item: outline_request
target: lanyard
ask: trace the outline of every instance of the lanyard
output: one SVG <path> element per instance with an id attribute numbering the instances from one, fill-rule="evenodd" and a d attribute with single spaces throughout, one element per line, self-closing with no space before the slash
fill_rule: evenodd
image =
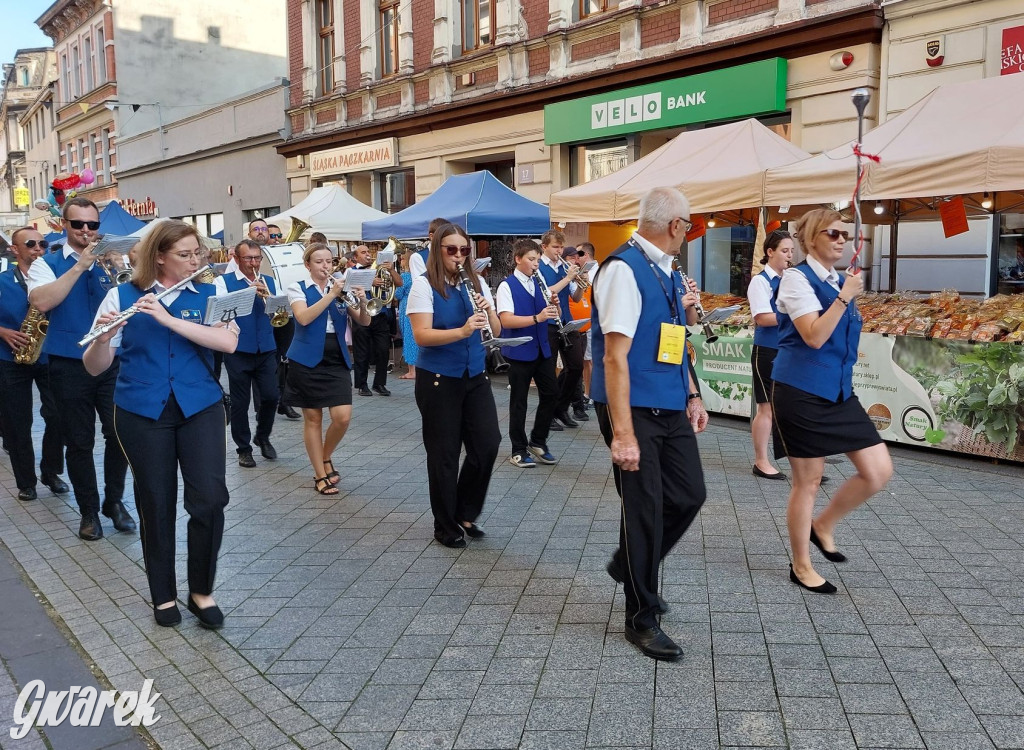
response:
<path id="1" fill-rule="evenodd" d="M 27 295 L 27 285 L 25 277 L 17 266 L 14 266 L 13 271 L 13 276 L 16 282 L 22 289 Z"/>
<path id="2" fill-rule="evenodd" d="M 673 324 L 678 325 L 680 321 L 676 305 L 675 294 L 670 294 L 666 287 L 661 273 L 656 269 L 655 265 L 644 250 L 631 240 L 630 242 L 640 251 L 660 285 L 668 303 Z M 673 276 L 670 275 L 670 281 Z"/>

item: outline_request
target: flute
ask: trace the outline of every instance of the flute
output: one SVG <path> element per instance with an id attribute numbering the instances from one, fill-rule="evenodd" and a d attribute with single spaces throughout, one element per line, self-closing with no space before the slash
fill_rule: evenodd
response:
<path id="1" fill-rule="evenodd" d="M 705 321 L 706 314 L 701 304 L 699 291 L 695 291 L 696 301 L 694 306 L 698 316 L 698 322 L 703 328 L 707 343 L 712 343 L 717 340 L 718 336 L 713 331 L 710 324 Z M 690 279 L 683 270 L 679 270 L 683 285 L 685 291 L 690 289 Z"/>
<path id="2" fill-rule="evenodd" d="M 108 332 L 116 328 L 123 322 L 140 311 L 133 305 L 125 310 L 121 311 L 115 318 L 94 328 L 77 343 L 81 347 L 85 347 L 93 341 Z M 211 266 L 203 266 L 184 279 L 155 295 L 155 299 L 159 300 L 179 290 L 192 281 L 204 274 L 212 271 Z"/>

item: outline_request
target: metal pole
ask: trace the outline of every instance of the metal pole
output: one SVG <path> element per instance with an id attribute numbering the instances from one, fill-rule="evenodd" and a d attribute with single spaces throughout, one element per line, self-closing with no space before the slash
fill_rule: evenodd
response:
<path id="1" fill-rule="evenodd" d="M 870 91 L 865 88 L 857 88 L 852 94 L 852 101 L 857 111 L 858 121 L 858 129 L 856 159 L 856 174 L 855 191 L 853 200 L 854 204 L 855 227 L 854 232 L 854 243 L 855 253 L 861 241 L 862 220 L 860 202 L 860 187 L 861 165 L 860 146 L 863 139 L 863 132 L 864 114 L 866 107 L 870 100 Z M 859 273 L 859 257 L 855 257 L 852 266 L 852 273 Z"/>

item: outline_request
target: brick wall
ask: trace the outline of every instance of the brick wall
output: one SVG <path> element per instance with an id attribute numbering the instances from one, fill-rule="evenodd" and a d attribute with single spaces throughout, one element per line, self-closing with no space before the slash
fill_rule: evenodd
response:
<path id="1" fill-rule="evenodd" d="M 413 29 L 413 51 L 414 69 L 418 72 L 426 69 L 430 66 L 433 44 L 433 2 L 418 2 L 413 4 L 411 9 Z"/>
<path id="2" fill-rule="evenodd" d="M 547 31 L 549 12 L 549 0 L 523 0 L 523 13 L 527 26 L 527 38 L 532 39 L 542 36 Z"/>
<path id="3" fill-rule="evenodd" d="M 376 108 L 380 109 L 397 106 L 401 103 L 401 91 L 393 91 L 376 97 Z"/>
<path id="4" fill-rule="evenodd" d="M 425 104 L 429 101 L 429 81 L 425 80 L 421 80 L 414 83 L 414 97 L 416 105 Z"/>
<path id="5" fill-rule="evenodd" d="M 359 48 L 361 40 L 360 29 L 360 0 L 344 0 L 343 9 L 345 30 L 344 37 L 344 45 L 346 61 L 346 83 L 349 91 L 358 90 L 360 78 L 360 59 Z"/>
<path id="6" fill-rule="evenodd" d="M 725 0 L 710 7 L 708 13 L 708 22 L 709 26 L 753 15 L 761 12 L 778 9 L 778 0 Z"/>
<path id="7" fill-rule="evenodd" d="M 805 0 L 805 4 L 808 5 L 813 5 L 818 4 L 829 1 L 827 0 Z"/>
<path id="8" fill-rule="evenodd" d="M 302 79 L 303 57 L 303 47 L 301 9 L 301 0 L 288 0 L 287 11 L 287 46 L 289 61 L 289 78 L 291 83 L 290 94 L 290 105 L 294 107 L 301 105 L 304 83 Z M 293 131 L 297 131 L 293 123 Z"/>
<path id="9" fill-rule="evenodd" d="M 350 123 L 355 121 L 362 117 L 362 99 L 357 97 L 347 100 L 347 110 L 348 120 Z"/>
<path id="10" fill-rule="evenodd" d="M 320 125 L 337 121 L 337 111 L 335 107 L 330 107 L 330 108 L 318 110 L 315 113 L 315 121 L 316 125 Z"/>
<path id="11" fill-rule="evenodd" d="M 620 38 L 619 32 L 613 33 L 573 45 L 571 49 L 571 59 L 574 61 L 588 59 L 604 54 L 618 51 Z"/>
<path id="12" fill-rule="evenodd" d="M 291 115 L 291 129 L 293 134 L 301 133 L 306 129 L 305 120 L 305 113 L 300 113 Z"/>
<path id="13" fill-rule="evenodd" d="M 495 84 L 498 79 L 498 70 L 497 65 L 493 67 L 484 69 L 476 72 L 476 85 L 487 84 Z"/>
<path id="14" fill-rule="evenodd" d="M 550 65 L 550 55 L 548 47 L 542 46 L 528 51 L 528 56 L 529 74 L 530 78 L 546 74 Z"/>
<path id="15" fill-rule="evenodd" d="M 644 16 L 641 20 L 641 47 L 645 49 L 649 47 L 677 40 L 680 34 L 680 15 L 677 11 L 672 13 L 665 13 L 655 16 Z"/>

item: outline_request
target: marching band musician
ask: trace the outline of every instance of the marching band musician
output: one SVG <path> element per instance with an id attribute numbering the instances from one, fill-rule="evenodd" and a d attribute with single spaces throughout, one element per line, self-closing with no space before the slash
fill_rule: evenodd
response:
<path id="1" fill-rule="evenodd" d="M 690 225 L 688 200 L 675 188 L 654 188 L 640 200 L 638 230 L 602 264 L 594 280 L 592 295 L 593 366 L 592 392 L 601 432 L 611 451 L 614 478 L 621 502 L 619 547 L 606 568 L 611 578 L 623 584 L 626 602 L 625 637 L 651 659 L 674 660 L 682 657 L 682 649 L 661 629 L 656 616 L 668 608 L 658 595 L 658 567 L 692 523 L 704 502 L 706 491 L 695 433 L 705 430 L 708 418 L 694 380 L 689 377 L 685 347 L 686 325 L 697 323 L 696 296 L 692 291 L 683 294 L 682 281 L 672 266 Z"/>
<path id="2" fill-rule="evenodd" d="M 567 333 L 564 339 L 559 333 L 558 320 L 549 320 L 548 330 L 550 350 L 561 357 L 563 369 L 558 377 L 559 392 L 554 417 L 566 427 L 578 427 L 578 423 L 567 413 L 575 395 L 575 390 L 583 375 L 583 345 L 582 336 L 578 331 Z M 565 240 L 564 233 L 554 230 L 546 233 L 541 237 L 542 256 L 539 269 L 551 293 L 558 295 L 561 324 L 571 322 L 570 297 L 578 302 L 581 298 L 583 289 L 573 283 L 581 268 L 576 265 L 563 263 L 562 256 Z"/>
<path id="3" fill-rule="evenodd" d="M 256 287 L 257 294 L 250 314 L 235 319 L 239 329 L 238 345 L 234 352 L 223 357 L 229 380 L 231 408 L 230 422 L 232 438 L 235 442 L 239 466 L 249 468 L 257 466 L 253 456 L 253 445 L 259 447 L 263 457 L 268 460 L 277 459 L 277 454 L 270 440 L 280 396 L 277 377 L 277 348 L 265 301 L 268 296 L 276 294 L 276 286 L 273 278 L 258 273 L 263 258 L 261 246 L 251 239 L 243 239 L 235 247 L 234 254 L 238 267 L 236 271 L 217 277 L 215 284 L 218 296 L 251 287 Z M 248 416 L 251 394 L 254 383 L 259 396 L 255 438 L 251 434 Z"/>
<path id="4" fill-rule="evenodd" d="M 447 223 L 434 231 L 425 274 L 414 278 L 407 309 L 416 343 L 420 347 L 415 393 L 422 420 L 423 443 L 426 449 L 431 508 L 434 518 L 434 538 L 445 547 L 465 548 L 465 536 L 476 538 L 486 535 L 475 523 L 482 509 L 501 439 L 493 394 L 485 369 L 485 353 L 480 331 L 487 326 L 495 336 L 501 327 L 492 305 L 491 292 L 472 268 L 470 239 L 463 228 Z M 459 265 L 463 263 L 473 288 L 473 302 L 460 284 Z M 459 456 L 465 446 L 466 459 L 459 470 Z"/>
<path id="5" fill-rule="evenodd" d="M 29 337 L 20 331 L 29 309 L 25 278 L 33 261 L 45 253 L 49 243 L 32 227 L 16 229 L 11 236 L 12 245 L 17 263 L 0 275 L 0 400 L 0 417 L 20 500 L 29 501 L 36 499 L 35 457 L 31 433 L 33 414 L 32 383 L 36 384 L 40 397 L 40 412 L 45 422 L 40 465 L 41 482 L 56 494 L 64 494 L 70 490 L 60 476 L 64 464 L 58 414 L 49 383 L 47 358 L 44 353 L 34 364 L 21 364 L 15 360 L 15 353 L 30 344 Z"/>
<path id="6" fill-rule="evenodd" d="M 428 226 L 428 235 L 427 240 L 423 247 L 410 254 L 408 264 L 408 268 L 412 278 L 414 279 L 426 273 L 426 266 L 434 234 L 437 229 L 449 223 L 447 219 L 438 217 L 431 220 Z"/>
<path id="7" fill-rule="evenodd" d="M 64 203 L 63 214 L 67 230 L 67 242 L 62 252 L 45 254 L 32 263 L 27 277 L 28 301 L 43 312 L 49 313 L 49 328 L 43 350 L 49 355 L 50 387 L 59 409 L 61 433 L 66 449 L 67 472 L 81 513 L 79 537 L 87 541 L 96 541 L 104 536 L 99 512 L 111 519 L 116 530 L 129 533 L 137 527 L 122 501 L 128 463 L 114 431 L 114 392 L 118 374 L 117 358 L 103 373 L 93 376 L 84 369 L 78 341 L 85 335 L 106 292 L 105 287 L 112 283 L 92 252 L 99 225 L 99 212 L 94 202 L 75 196 Z M 101 507 L 93 455 L 96 415 L 101 421 L 104 442 L 104 500 Z"/>
<path id="8" fill-rule="evenodd" d="M 184 481 L 184 508 L 188 515 L 188 608 L 206 629 L 221 628 L 224 616 L 212 597 L 217 561 L 224 528 L 224 510 L 229 500 L 225 479 L 225 445 L 221 388 L 213 378 L 211 349 L 232 353 L 238 341 L 238 329 L 232 324 L 202 325 L 208 299 L 216 293 L 214 285 L 183 282 L 199 268 L 201 238 L 194 226 L 174 219 L 156 225 L 143 239 L 131 282 L 111 289 L 100 306 L 93 326 L 106 325 L 131 307 L 139 312 L 88 345 L 83 358 L 85 369 L 96 377 L 111 367 L 119 347 L 121 363 L 115 394 L 115 428 L 132 467 L 146 569 L 157 625 L 174 626 L 182 620 L 176 603 L 175 532 L 178 469 Z"/>
<path id="9" fill-rule="evenodd" d="M 512 246 L 516 267 L 513 273 L 498 286 L 496 304 L 498 315 L 502 325 L 502 337 L 530 336 L 531 342 L 515 347 L 502 347 L 502 354 L 509 363 L 509 435 L 512 445 L 511 465 L 521 468 L 535 467 L 536 463 L 553 464 L 558 462 L 548 450 L 547 441 L 558 395 L 555 363 L 547 332 L 547 320 L 557 318 L 559 312 L 556 305 L 545 298 L 534 277 L 539 264 L 539 249 L 532 239 L 520 239 Z M 526 431 L 527 402 L 531 378 L 537 385 L 539 402 L 533 427 L 528 442 Z"/>
<path id="10" fill-rule="evenodd" d="M 367 317 L 366 323 L 356 325 L 352 331 L 353 353 L 355 361 L 355 386 L 360 396 L 372 396 L 374 392 L 382 396 L 390 396 L 391 392 L 386 386 L 391 340 L 390 325 L 385 311 L 382 310 L 378 315 Z M 360 245 L 355 248 L 354 255 L 357 269 L 368 269 L 372 265 L 370 251 L 366 245 Z M 379 265 L 381 269 L 387 270 L 392 283 L 397 289 L 403 282 L 394 265 L 393 261 Z M 367 387 L 368 371 L 371 361 L 375 364 L 372 391 Z M 378 276 L 373 279 L 372 287 L 384 286 L 385 281 Z"/>
<path id="11" fill-rule="evenodd" d="M 302 409 L 304 442 L 314 474 L 314 489 L 322 495 L 336 495 L 340 475 L 333 467 L 332 454 L 346 433 L 352 414 L 352 364 L 345 341 L 348 318 L 359 325 L 368 325 L 370 318 L 366 311 L 364 289 L 356 288 L 351 292 L 359 307 L 340 306 L 340 301 L 345 299 L 344 284 L 331 278 L 334 260 L 331 250 L 324 244 L 310 244 L 302 255 L 310 279 L 292 284 L 287 290 L 296 326 L 295 334 L 288 352 L 289 366 L 283 402 Z M 330 422 L 325 434 L 322 425 L 324 407 L 329 410 Z"/>

